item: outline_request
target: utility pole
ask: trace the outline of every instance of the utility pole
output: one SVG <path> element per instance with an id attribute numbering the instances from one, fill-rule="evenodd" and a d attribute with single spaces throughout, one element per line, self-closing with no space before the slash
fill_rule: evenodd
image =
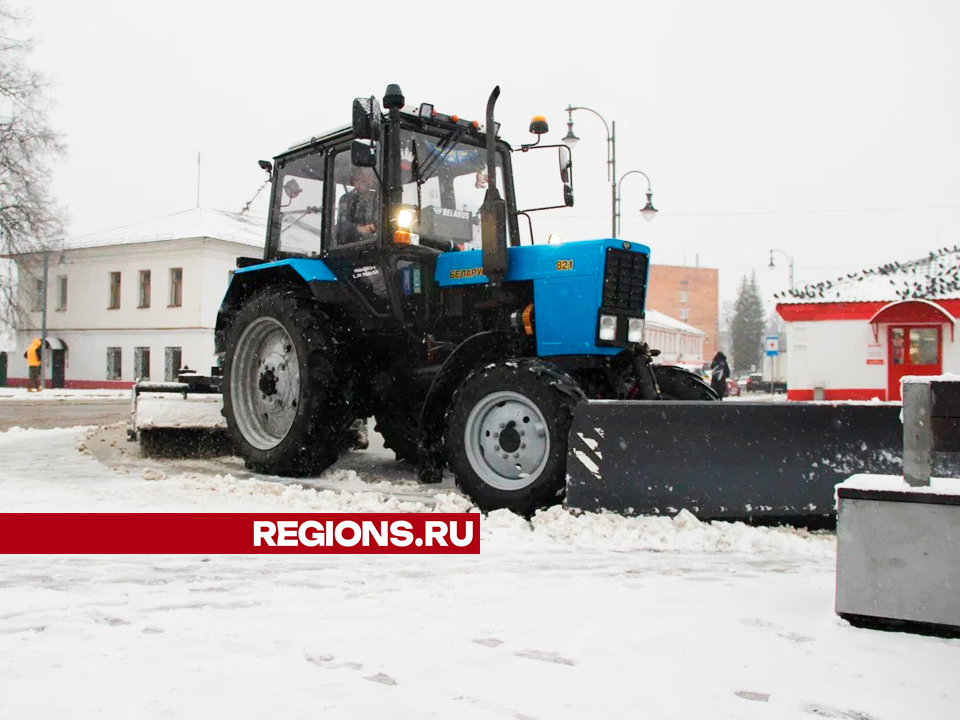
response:
<path id="1" fill-rule="evenodd" d="M 48 364 L 47 335 L 47 298 L 49 259 L 49 252 L 45 249 L 43 255 L 42 304 L 41 345 L 40 349 L 41 355 L 40 386 L 41 390 L 45 388 L 46 378 L 46 371 Z"/>

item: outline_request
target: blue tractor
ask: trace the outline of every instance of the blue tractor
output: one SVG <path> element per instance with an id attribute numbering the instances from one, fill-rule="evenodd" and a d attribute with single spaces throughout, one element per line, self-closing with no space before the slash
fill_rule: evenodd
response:
<path id="1" fill-rule="evenodd" d="M 272 187 L 265 257 L 240 259 L 218 316 L 215 347 L 222 356 L 223 409 L 229 437 L 251 470 L 290 475 L 313 474 L 333 464 L 351 441 L 351 429 L 358 420 L 374 417 L 385 442 L 402 460 L 418 463 L 421 482 L 439 482 L 445 466 L 479 507 L 528 513 L 562 499 L 566 472 L 568 434 L 576 405 L 584 400 L 717 400 L 714 391 L 692 372 L 653 363 L 656 353 L 644 344 L 644 310 L 650 249 L 638 243 L 611 239 L 521 246 L 519 221 L 511 165 L 512 152 L 557 152 L 565 207 L 573 204 L 572 163 L 568 147 L 539 145 L 547 123 L 539 117 L 530 126 L 538 141 L 515 149 L 499 138 L 493 112 L 499 88 L 490 95 L 485 124 L 441 113 L 428 103 L 408 109 L 398 85 L 389 85 L 381 104 L 371 97 L 353 101 L 353 124 L 302 143 L 261 165 L 271 175 Z"/>

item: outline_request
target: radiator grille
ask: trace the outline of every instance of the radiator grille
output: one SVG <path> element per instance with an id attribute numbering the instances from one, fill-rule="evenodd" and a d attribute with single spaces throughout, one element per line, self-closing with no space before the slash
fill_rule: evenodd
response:
<path id="1" fill-rule="evenodd" d="M 648 256 L 644 253 L 639 253 L 608 247 L 606 256 L 603 287 L 603 308 L 620 309 L 642 314 L 644 307 L 648 267 Z"/>

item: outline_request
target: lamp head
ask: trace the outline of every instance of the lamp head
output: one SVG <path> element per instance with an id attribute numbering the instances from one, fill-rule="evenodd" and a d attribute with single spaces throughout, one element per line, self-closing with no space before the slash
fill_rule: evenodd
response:
<path id="1" fill-rule="evenodd" d="M 641 214 L 648 222 L 653 220 L 655 218 L 658 211 L 652 204 L 652 192 L 647 192 L 647 204 L 640 210 Z"/>

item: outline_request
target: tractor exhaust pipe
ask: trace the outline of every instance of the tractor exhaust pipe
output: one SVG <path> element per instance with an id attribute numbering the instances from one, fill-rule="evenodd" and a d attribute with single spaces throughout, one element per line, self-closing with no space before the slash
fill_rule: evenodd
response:
<path id="1" fill-rule="evenodd" d="M 491 286 L 500 286 L 508 268 L 508 260 L 506 240 L 506 205 L 497 188 L 496 179 L 497 156 L 496 151 L 496 128 L 494 120 L 494 108 L 501 89 L 496 85 L 487 102 L 486 118 L 487 188 L 484 201 L 480 209 L 483 271 Z"/>

